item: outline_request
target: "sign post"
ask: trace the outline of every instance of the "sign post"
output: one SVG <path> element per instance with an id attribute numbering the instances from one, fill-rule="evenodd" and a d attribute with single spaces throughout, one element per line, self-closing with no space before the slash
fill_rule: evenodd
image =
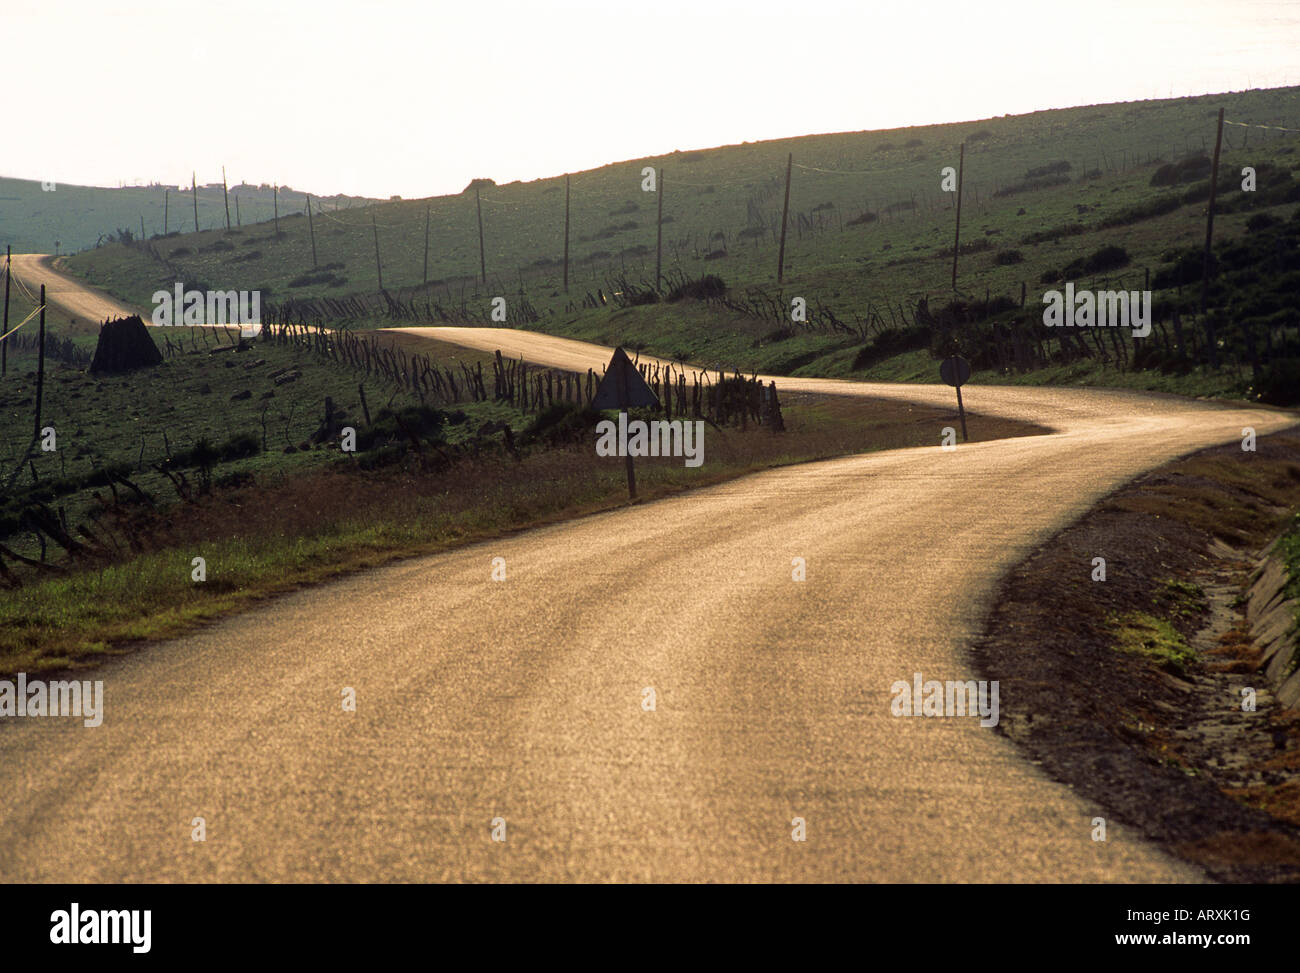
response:
<path id="1" fill-rule="evenodd" d="M 958 356 L 954 356 L 944 360 L 941 364 L 940 369 L 941 378 L 945 383 L 955 387 L 957 399 L 963 442 L 968 440 L 964 407 L 962 399 L 961 386 L 970 379 L 971 371 L 971 366 L 965 359 Z"/>
<path id="2" fill-rule="evenodd" d="M 634 407 L 659 406 L 659 400 L 620 345 L 616 348 L 591 404 L 595 410 L 616 409 L 620 410 L 620 427 L 625 429 L 627 425 L 627 410 Z M 625 454 L 629 499 L 636 500 L 636 486 L 632 455 L 628 450 Z"/>

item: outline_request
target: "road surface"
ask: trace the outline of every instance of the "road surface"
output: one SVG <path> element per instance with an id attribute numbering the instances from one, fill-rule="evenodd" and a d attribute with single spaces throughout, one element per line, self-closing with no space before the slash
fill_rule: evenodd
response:
<path id="1" fill-rule="evenodd" d="M 1013 744 L 973 718 L 892 717 L 890 686 L 899 679 L 973 679 L 968 653 L 1001 574 L 1130 477 L 1191 450 L 1292 425 L 1292 415 L 1128 392 L 970 387 L 967 408 L 1049 424 L 1056 433 L 968 445 L 900 450 L 779 469 L 675 497 L 374 570 L 289 596 L 98 669 L 107 696 L 102 727 L 67 719 L 9 719 L 0 728 L 0 878 L 6 881 L 868 881 L 913 882 L 1195 881 L 1203 876 L 1112 821 L 1106 843 L 1092 841 L 1093 820 L 1105 811 L 1042 774 Z M 608 350 L 538 335 L 430 328 L 429 334 L 577 368 L 607 360 Z M 780 386 L 951 404 L 951 389 L 780 379 Z M 792 581 L 792 558 L 806 559 L 806 581 Z M 491 580 L 495 557 L 505 558 L 506 580 Z M 355 714 L 340 705 L 345 689 L 356 690 Z M 196 817 L 206 824 L 206 842 L 191 840 Z M 807 840 L 791 839 L 800 818 Z M 642 708 L 651 687 L 657 708 Z"/>
<path id="2" fill-rule="evenodd" d="M 33 296 L 38 296 L 41 284 L 46 285 L 46 303 L 61 306 L 72 317 L 100 324 L 107 319 L 142 314 L 147 324 L 150 315 L 111 296 L 91 288 L 74 278 L 56 269 L 53 264 L 55 258 L 46 254 L 12 254 L 12 268 L 15 281 L 21 281 Z"/>

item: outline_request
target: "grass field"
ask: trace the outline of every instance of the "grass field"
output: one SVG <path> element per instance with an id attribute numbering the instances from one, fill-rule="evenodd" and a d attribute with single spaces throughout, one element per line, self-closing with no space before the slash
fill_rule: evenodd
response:
<path id="1" fill-rule="evenodd" d="M 155 467 L 195 449 L 205 439 L 220 452 L 230 443 L 229 459 L 218 460 L 212 473 L 219 483 L 252 476 L 260 480 L 288 477 L 320 467 L 339 454 L 310 440 L 323 421 L 325 396 L 359 428 L 362 424 L 362 388 L 373 413 L 419 405 L 416 397 L 372 378 L 319 361 L 302 347 L 260 343 L 248 352 L 213 352 L 229 342 L 204 329 L 177 328 L 152 334 L 161 349 L 167 339 L 182 349 L 155 369 L 116 376 L 91 377 L 84 369 L 48 358 L 40 427 L 54 429 L 54 451 L 33 451 L 25 469 L 14 475 L 33 438 L 36 355 L 28 350 L 10 355 L 8 376 L 0 385 L 0 472 L 5 494 L 0 516 L 14 516 L 32 500 L 57 501 L 71 522 L 79 522 L 98 506 L 94 495 L 108 485 L 93 482 L 97 471 L 116 467 L 143 491 L 163 503 L 178 499 L 169 479 Z M 527 420 L 519 411 L 493 401 L 456 405 L 456 420 L 446 427 L 447 442 L 465 441 L 484 422 L 507 422 L 520 429 Z M 38 552 L 33 540 L 20 534 L 9 542 L 15 550 L 31 557 Z M 296 380 L 277 385 L 273 374 L 288 368 L 301 374 Z"/>
<path id="2" fill-rule="evenodd" d="M 70 560 L 50 544 L 49 561 L 60 573 L 8 561 L 20 586 L 0 588 L 0 672 L 35 672 L 83 665 L 255 603 L 264 597 L 403 556 L 430 552 L 628 503 L 622 459 L 596 457 L 589 439 L 528 446 L 529 418 L 490 402 L 457 407 L 473 417 L 448 427 L 447 442 L 463 441 L 488 417 L 509 422 L 521 432 L 519 451 L 493 440 L 464 451 L 449 463 L 404 462 L 371 469 L 327 446 L 283 451 L 321 422 L 315 413 L 322 395 L 333 391 L 344 408 L 356 405 L 339 370 L 294 356 L 294 351 L 256 346 L 241 357 L 282 361 L 299 365 L 305 376 L 298 389 L 270 400 L 276 415 L 266 451 L 219 464 L 213 489 L 181 500 L 161 474 L 149 472 L 148 462 L 165 456 L 161 433 L 172 429 L 174 451 L 198 438 L 258 428 L 258 399 L 229 402 L 229 392 L 257 384 L 241 367 L 226 368 L 234 352 L 186 354 L 131 378 L 105 380 L 96 391 L 79 371 L 55 369 L 50 414 L 66 429 L 57 452 L 37 459 L 38 482 L 19 469 L 18 507 L 39 494 L 40 486 L 130 457 L 129 479 L 152 494 L 160 509 L 148 510 L 123 487 L 110 515 L 106 486 L 91 484 L 50 502 L 65 508 L 70 524 L 85 520 L 118 550 L 108 558 Z M 787 402 L 784 434 L 757 427 L 707 429 L 707 464 L 693 469 L 672 458 L 638 460 L 638 495 L 643 502 L 774 466 L 873 450 L 938 444 L 939 430 L 955 418 L 948 411 L 890 403 L 805 396 Z M 1045 432 L 1037 426 L 990 418 L 974 425 L 978 439 Z M 35 543 L 18 531 L 4 540 L 37 559 Z M 9 434 L 5 470 L 30 433 Z M 6 392 L 5 412 L 25 404 L 23 387 Z M 194 557 L 205 558 L 206 581 L 192 580 Z M 133 462 L 141 442 L 148 460 Z"/>

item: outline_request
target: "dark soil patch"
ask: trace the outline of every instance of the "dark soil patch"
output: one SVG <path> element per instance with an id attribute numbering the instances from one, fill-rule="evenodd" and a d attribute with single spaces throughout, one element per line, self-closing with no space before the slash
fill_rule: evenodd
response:
<path id="1" fill-rule="evenodd" d="M 1257 453 L 1244 453 L 1238 444 L 1210 449 L 1157 470 L 1112 494 L 1079 521 L 1053 538 L 1005 579 L 973 657 L 981 676 L 1002 681 L 1000 730 L 1023 747 L 1051 774 L 1178 856 L 1201 866 L 1215 879 L 1237 882 L 1298 882 L 1300 873 L 1300 714 L 1263 707 L 1250 721 L 1233 719 L 1231 678 L 1240 681 L 1253 670 L 1239 630 L 1224 632 L 1221 651 L 1199 653 L 1186 667 L 1163 657 L 1120 652 L 1115 627 L 1138 615 L 1166 622 L 1173 637 L 1192 644 L 1213 619 L 1210 601 L 1194 596 L 1203 586 L 1244 585 L 1250 556 L 1278 534 L 1300 502 L 1300 434 L 1288 432 L 1259 440 Z M 1106 558 L 1106 581 L 1091 580 L 1096 557 Z"/>

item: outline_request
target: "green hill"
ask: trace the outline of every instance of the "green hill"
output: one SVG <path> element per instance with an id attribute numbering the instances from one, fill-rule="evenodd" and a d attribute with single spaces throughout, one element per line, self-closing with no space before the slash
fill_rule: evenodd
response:
<path id="1" fill-rule="evenodd" d="M 10 245 L 15 252 L 71 252 L 93 247 L 101 242 L 122 237 L 139 240 L 142 219 L 147 237 L 175 231 L 194 231 L 194 196 L 188 188 L 158 186 L 111 188 L 70 185 L 0 177 L 0 247 Z M 276 202 L 272 186 L 237 185 L 228 187 L 231 225 L 250 224 L 273 219 Z M 197 187 L 198 218 L 201 229 L 225 228 L 226 212 L 222 189 L 220 184 Z M 280 187 L 278 204 L 281 216 L 305 210 L 305 193 Z M 320 200 L 325 209 L 343 208 L 374 202 L 360 197 L 335 196 Z"/>
<path id="2" fill-rule="evenodd" d="M 565 177 L 501 185 L 479 181 L 487 281 L 481 284 L 476 192 L 348 209 L 284 217 L 278 240 L 267 224 L 96 248 L 71 258 L 71 270 L 145 307 L 156 290 L 175 286 L 260 290 L 269 314 L 335 325 L 461 322 L 489 323 L 492 297 L 507 298 L 507 323 L 611 341 L 715 364 L 821 374 L 874 373 L 897 352 L 937 350 L 935 326 L 917 318 L 952 301 L 953 194 L 940 192 L 941 169 L 957 165 L 959 144 L 966 143 L 958 315 L 964 322 L 1001 314 L 1036 343 L 1032 360 L 999 354 L 995 371 L 1004 376 L 1055 362 L 1105 365 L 1112 352 L 1038 341 L 1043 328 L 1032 312 L 1054 280 L 1136 289 L 1203 237 L 1208 164 L 1219 106 L 1232 121 L 1300 130 L 1300 88 L 1054 110 L 947 125 L 804 137 L 686 152 L 617 163 L 571 176 L 570 288 L 562 292 Z M 1256 210 L 1274 210 L 1284 220 L 1295 207 L 1296 131 L 1226 126 L 1216 238 L 1228 244 L 1242 236 Z M 674 287 L 710 273 L 726 283 L 724 300 L 664 302 Z M 646 165 L 663 176 L 663 284 L 655 289 L 657 194 L 641 190 Z M 775 283 L 786 155 L 794 158 L 783 287 Z M 1258 168 L 1261 191 L 1241 193 L 1241 168 Z M 1192 391 L 1229 391 L 1242 377 L 1237 373 Z M 807 300 L 808 322 L 788 320 L 793 297 Z M 1001 294 L 1019 310 L 1022 292 L 1027 305 L 1016 321 L 1006 304 L 980 304 Z M 1177 294 L 1190 300 L 1194 275 L 1183 266 Z M 921 363 L 891 366 L 888 377 L 911 377 Z M 1115 349 L 1115 362 L 1131 374 L 1127 351 Z M 1109 263 L 1094 256 L 1109 249 L 1122 255 Z M 1182 352 L 1161 329 L 1166 353 Z M 386 293 L 380 294 L 376 247 Z"/>

